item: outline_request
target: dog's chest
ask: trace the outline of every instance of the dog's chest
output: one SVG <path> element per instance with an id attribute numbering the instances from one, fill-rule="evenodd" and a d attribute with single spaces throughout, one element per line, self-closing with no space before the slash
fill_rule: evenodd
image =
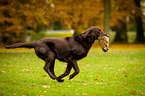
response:
<path id="1" fill-rule="evenodd" d="M 79 60 L 87 56 L 87 52 L 82 48 L 78 48 L 72 52 L 73 54 L 73 58 L 77 60 Z"/>

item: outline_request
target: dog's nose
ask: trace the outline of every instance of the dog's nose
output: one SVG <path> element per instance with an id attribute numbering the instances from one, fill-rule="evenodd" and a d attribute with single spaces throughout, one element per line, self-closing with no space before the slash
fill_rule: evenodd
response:
<path id="1" fill-rule="evenodd" d="M 110 49 L 107 48 L 102 48 L 103 51 L 106 52 Z"/>
<path id="2" fill-rule="evenodd" d="M 108 36 L 110 35 L 106 34 L 107 37 L 110 37 Z"/>

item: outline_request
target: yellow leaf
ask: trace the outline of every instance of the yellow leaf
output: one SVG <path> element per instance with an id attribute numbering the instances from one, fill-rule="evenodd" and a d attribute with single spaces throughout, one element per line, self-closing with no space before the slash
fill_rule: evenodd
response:
<path id="1" fill-rule="evenodd" d="M 90 85 L 87 83 L 83 84 L 86 85 Z"/>

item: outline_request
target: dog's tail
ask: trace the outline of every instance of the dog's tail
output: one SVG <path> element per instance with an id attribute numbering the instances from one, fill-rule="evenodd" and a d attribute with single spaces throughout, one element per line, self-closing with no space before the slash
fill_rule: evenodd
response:
<path id="1" fill-rule="evenodd" d="M 18 43 L 11 45 L 6 46 L 5 48 L 7 49 L 20 48 L 34 48 L 36 44 L 36 42 L 31 42 L 33 43 Z"/>

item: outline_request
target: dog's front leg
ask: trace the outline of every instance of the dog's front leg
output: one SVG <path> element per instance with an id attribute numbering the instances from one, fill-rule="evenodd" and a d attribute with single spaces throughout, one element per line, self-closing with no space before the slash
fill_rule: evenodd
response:
<path id="1" fill-rule="evenodd" d="M 68 62 L 66 70 L 63 74 L 58 77 L 60 79 L 68 75 L 69 75 L 70 72 L 72 68 L 72 67 Z"/>
<path id="2" fill-rule="evenodd" d="M 71 60 L 70 63 L 74 70 L 75 70 L 73 74 L 70 75 L 69 79 L 72 79 L 74 77 L 80 72 L 79 69 L 78 65 L 76 60 Z"/>

